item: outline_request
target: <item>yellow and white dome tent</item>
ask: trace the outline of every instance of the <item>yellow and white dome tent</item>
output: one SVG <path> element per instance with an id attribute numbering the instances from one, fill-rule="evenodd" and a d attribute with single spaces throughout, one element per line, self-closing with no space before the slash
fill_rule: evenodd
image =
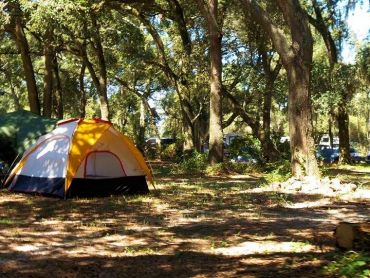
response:
<path id="1" fill-rule="evenodd" d="M 59 123 L 53 131 L 39 138 L 35 145 L 27 150 L 18 164 L 14 167 L 5 183 L 9 190 L 15 192 L 36 193 L 66 198 L 76 196 L 107 196 L 115 194 L 140 194 L 149 192 L 146 180 L 153 182 L 153 177 L 141 153 L 129 138 L 114 129 L 110 122 L 97 119 L 92 120 L 78 119 L 70 119 Z"/>

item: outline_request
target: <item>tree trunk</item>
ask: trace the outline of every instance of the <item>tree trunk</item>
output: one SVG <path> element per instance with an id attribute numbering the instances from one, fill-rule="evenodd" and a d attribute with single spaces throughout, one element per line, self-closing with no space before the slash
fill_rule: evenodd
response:
<path id="1" fill-rule="evenodd" d="M 261 142 L 262 148 L 262 155 L 266 162 L 278 160 L 281 156 L 279 152 L 272 141 L 271 136 L 271 127 L 270 129 L 271 121 L 271 114 L 272 98 L 274 90 L 274 84 L 282 66 L 280 62 L 276 65 L 274 69 L 271 69 L 271 57 L 269 60 L 267 52 L 264 46 L 261 46 L 259 49 L 262 55 L 263 66 L 266 78 L 266 85 L 264 94 L 263 99 L 263 124 L 259 137 Z"/>
<path id="2" fill-rule="evenodd" d="M 289 129 L 291 149 L 291 162 L 292 174 L 297 177 L 307 176 L 319 176 L 319 171 L 317 161 L 315 155 L 315 147 L 313 133 L 310 86 L 313 49 L 313 41 L 306 17 L 303 12 L 298 1 L 294 0 L 287 4 L 284 0 L 279 0 L 278 3 L 288 23 L 292 36 L 293 42 L 292 46 L 294 55 L 292 59 L 285 53 L 283 61 L 285 67 L 287 71 L 289 87 L 288 104 Z"/>
<path id="3" fill-rule="evenodd" d="M 315 148 L 312 130 L 313 132 L 312 119 L 310 93 L 309 89 L 310 71 L 305 65 L 299 64 L 299 61 L 296 61 L 288 67 L 289 93 L 288 100 L 289 134 L 290 134 L 292 174 L 297 177 L 301 177 L 305 175 L 312 176 L 318 176 L 319 174 L 317 163 L 315 156 Z"/>
<path id="4" fill-rule="evenodd" d="M 80 116 L 81 118 L 85 118 L 86 112 L 86 102 L 87 104 L 86 93 L 84 83 L 84 79 L 86 66 L 85 63 L 83 63 L 80 70 L 79 78 L 79 82 L 80 100 Z"/>
<path id="5" fill-rule="evenodd" d="M 94 84 L 98 92 L 99 97 L 100 101 L 101 118 L 104 120 L 109 120 L 109 109 L 108 102 L 107 93 L 106 80 L 105 82 L 103 77 L 98 77 L 97 73 L 94 68 L 93 64 L 92 64 L 89 60 L 86 52 L 83 58 L 84 58 L 84 62 L 86 65 L 88 69 Z"/>
<path id="6" fill-rule="evenodd" d="M 180 90 L 185 90 L 186 88 L 179 86 L 178 82 L 174 81 L 175 86 L 176 90 L 179 100 L 181 109 L 182 119 L 182 127 L 184 142 L 183 146 L 184 150 L 185 153 L 188 154 L 192 153 L 195 149 L 194 132 L 194 125 L 192 121 L 193 116 L 194 118 L 194 113 L 188 99 L 186 99 L 186 95 L 187 94 Z"/>
<path id="7" fill-rule="evenodd" d="M 328 121 L 328 133 L 329 137 L 330 147 L 333 148 L 333 144 L 334 140 L 333 136 L 332 123 L 332 116 L 330 113 Z"/>
<path id="8" fill-rule="evenodd" d="M 339 133 L 339 144 L 340 154 L 339 163 L 344 164 L 350 163 L 351 162 L 350 155 L 350 150 L 349 145 L 350 141 L 349 136 L 349 116 L 345 107 L 345 105 L 341 104 L 343 105 L 339 105 L 337 116 L 337 120 Z"/>
<path id="9" fill-rule="evenodd" d="M 263 126 L 259 136 L 261 142 L 262 148 L 262 153 L 263 157 L 267 162 L 271 161 L 275 161 L 280 158 L 280 154 L 273 143 L 271 139 L 271 127 L 270 129 L 271 121 L 271 108 L 273 89 L 274 87 L 272 82 L 268 82 L 264 95 L 263 110 Z"/>
<path id="10" fill-rule="evenodd" d="M 319 176 L 319 172 L 315 152 L 313 133 L 310 88 L 310 77 L 312 60 L 313 42 L 306 15 L 303 11 L 298 0 L 276 0 L 290 32 L 290 36 L 272 22 L 272 17 L 254 0 L 244 0 L 244 3 L 255 21 L 259 23 L 271 40 L 276 50 L 279 54 L 282 60 L 283 65 L 287 72 L 289 85 L 288 104 L 289 127 L 291 154 L 291 166 L 292 174 L 297 177 L 301 177 L 305 175 L 312 176 Z"/>
<path id="11" fill-rule="evenodd" d="M 210 14 L 207 21 L 209 34 L 210 48 L 210 83 L 211 87 L 210 92 L 210 114 L 209 137 L 209 161 L 212 165 L 223 161 L 223 143 L 222 116 L 222 54 L 221 49 L 222 35 L 217 24 L 218 12 L 218 0 L 209 0 L 209 10 Z M 211 20 L 212 17 L 215 20 Z"/>
<path id="12" fill-rule="evenodd" d="M 184 108 L 182 103 L 180 103 L 182 112 L 182 122 L 184 141 L 183 147 L 185 153 L 190 153 L 194 151 L 193 131 L 192 124 L 191 126 L 191 121 L 188 116 Z"/>
<path id="13" fill-rule="evenodd" d="M 40 105 L 37 87 L 35 77 L 34 71 L 30 54 L 28 42 L 24 32 L 20 16 L 16 16 L 14 29 L 12 33 L 16 42 L 17 47 L 21 54 L 21 56 L 26 82 L 28 94 L 28 99 L 30 107 L 30 111 L 36 114 L 40 114 Z"/>
<path id="14" fill-rule="evenodd" d="M 11 94 L 15 107 L 15 108 L 17 111 L 22 109 L 22 107 L 20 103 L 20 100 L 17 94 L 14 86 L 12 81 L 10 79 L 10 84 Z"/>
<path id="15" fill-rule="evenodd" d="M 94 39 L 94 45 L 93 49 L 95 50 L 96 57 L 98 61 L 98 69 L 99 73 L 97 87 L 99 94 L 100 103 L 101 117 L 104 120 L 110 120 L 109 104 L 108 100 L 107 91 L 107 72 L 106 65 L 103 48 L 101 39 L 100 34 L 100 27 L 97 22 L 96 15 L 92 14 L 91 16 L 92 24 L 95 30 L 93 31 L 95 32 L 93 37 Z"/>
<path id="16" fill-rule="evenodd" d="M 44 84 L 43 107 L 43 113 L 42 113 L 44 117 L 49 117 L 50 119 L 52 112 L 52 104 L 53 82 L 53 66 L 54 52 L 51 40 L 52 38 L 52 30 L 48 30 L 46 36 L 44 43 L 44 64 L 45 68 L 44 77 Z"/>
<path id="17" fill-rule="evenodd" d="M 201 147 L 202 142 L 201 135 L 201 125 L 200 118 L 198 118 L 193 124 L 193 139 L 194 147 L 197 152 L 201 152 L 202 146 Z"/>
<path id="18" fill-rule="evenodd" d="M 145 145 L 145 104 L 143 100 L 140 100 L 140 106 L 139 125 L 139 131 L 137 137 L 137 142 L 136 142 L 139 149 L 143 152 Z"/>
<path id="19" fill-rule="evenodd" d="M 7 79 L 8 79 L 10 86 L 10 90 L 11 96 L 13 100 L 15 107 L 16 111 L 20 110 L 22 109 L 22 105 L 21 105 L 19 96 L 17 95 L 16 88 L 13 83 L 12 78 L 12 72 L 5 70 L 4 72 Z"/>
<path id="20" fill-rule="evenodd" d="M 366 113 L 365 117 L 366 121 L 366 136 L 368 147 L 370 147 L 370 91 L 367 92 L 367 98 L 366 96 L 367 101 L 366 106 Z"/>
<path id="21" fill-rule="evenodd" d="M 99 83 L 100 85 L 99 94 L 100 103 L 101 117 L 104 121 L 105 120 L 109 121 L 110 119 L 109 104 L 107 94 L 107 83 L 105 79 L 100 78 L 100 82 Z"/>
<path id="22" fill-rule="evenodd" d="M 62 119 L 63 119 L 64 115 L 63 102 L 63 91 L 61 83 L 59 71 L 58 60 L 56 54 L 54 53 L 53 67 L 54 73 L 55 84 L 54 97 L 56 114 L 57 118 Z"/>
<path id="23" fill-rule="evenodd" d="M 234 113 L 240 116 L 245 123 L 252 129 L 253 136 L 259 140 L 263 148 L 263 152 L 267 152 L 270 160 L 272 161 L 279 158 L 280 154 L 273 142 L 270 135 L 266 135 L 266 133 L 260 128 L 260 124 L 258 121 L 254 121 L 247 113 L 235 97 L 225 90 L 224 89 L 223 94 L 230 102 L 234 110 Z M 268 125 L 268 129 L 270 129 L 270 123 L 268 119 L 264 119 L 264 125 Z M 266 106 L 271 105 L 271 99 L 269 105 L 267 102 Z M 270 117 L 270 112 L 268 116 L 264 115 L 264 117 Z M 267 107 L 266 110 L 271 111 Z"/>

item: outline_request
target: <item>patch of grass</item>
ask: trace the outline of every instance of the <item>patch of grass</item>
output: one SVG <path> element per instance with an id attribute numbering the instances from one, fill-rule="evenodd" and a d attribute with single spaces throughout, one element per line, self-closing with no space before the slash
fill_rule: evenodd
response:
<path id="1" fill-rule="evenodd" d="M 14 219 L 6 218 L 0 218 L 0 225 L 11 225 L 16 223 L 16 221 L 12 220 Z"/>
<path id="2" fill-rule="evenodd" d="M 191 174 L 198 173 L 204 173 L 208 163 L 207 159 L 207 155 L 195 152 L 193 154 L 186 158 L 181 162 L 178 164 L 179 168 L 178 169 L 180 173 L 187 173 Z"/>
<path id="3" fill-rule="evenodd" d="M 229 170 L 226 164 L 224 163 L 218 163 L 214 165 L 208 165 L 205 170 L 205 173 L 208 175 L 220 175 L 229 173 Z"/>
<path id="4" fill-rule="evenodd" d="M 280 205 L 284 205 L 289 204 L 292 202 L 292 198 L 290 194 L 283 193 L 279 192 L 271 192 L 273 193 L 269 196 L 271 201 Z"/>
<path id="5" fill-rule="evenodd" d="M 125 247 L 124 252 L 126 254 L 135 255 L 139 254 L 144 255 L 149 255 L 154 254 L 158 251 L 157 250 L 152 248 L 146 247 L 137 246 L 134 246 L 130 247 Z"/>
<path id="6" fill-rule="evenodd" d="M 211 249 L 224 248 L 229 246 L 229 243 L 227 241 L 223 240 L 215 240 L 217 241 L 212 241 L 211 244 Z"/>
<path id="7" fill-rule="evenodd" d="M 259 182 L 260 186 L 263 186 L 268 185 L 275 182 L 281 182 L 285 181 L 291 177 L 291 173 L 290 162 L 286 160 L 282 160 L 274 163 L 270 163 L 265 166 L 264 171 L 266 173 L 264 177 Z"/>
<path id="8" fill-rule="evenodd" d="M 306 246 L 311 246 L 311 245 L 308 241 L 304 242 L 300 241 L 296 241 L 294 242 L 293 242 L 292 246 L 293 252 L 301 252 L 303 248 L 308 247 Z"/>
<path id="9" fill-rule="evenodd" d="M 107 224 L 97 220 L 96 220 L 89 222 L 81 223 L 80 228 L 106 228 L 107 226 Z"/>
<path id="10" fill-rule="evenodd" d="M 337 277 L 360 278 L 366 278 L 370 277 L 370 253 L 349 251 L 343 254 L 339 254 L 335 256 L 333 261 L 329 265 L 325 266 L 323 272 L 327 275 L 331 275 Z"/>
<path id="11" fill-rule="evenodd" d="M 338 165 L 337 167 L 338 169 L 351 170 L 369 170 L 370 172 L 370 164 L 366 163 L 362 163 L 360 164 L 355 164 L 351 165 L 347 164 L 343 165 Z"/>
<path id="12" fill-rule="evenodd" d="M 247 163 L 233 162 L 227 161 L 222 163 L 218 163 L 214 165 L 208 165 L 205 171 L 206 175 L 213 175 L 232 174 L 242 174 L 259 173 L 263 170 L 260 164 L 254 163 Z"/>

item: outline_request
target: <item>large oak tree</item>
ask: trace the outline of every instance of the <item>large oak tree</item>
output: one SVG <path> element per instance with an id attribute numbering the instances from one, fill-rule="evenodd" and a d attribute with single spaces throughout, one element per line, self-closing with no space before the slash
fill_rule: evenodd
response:
<path id="1" fill-rule="evenodd" d="M 289 133 L 290 137 L 291 161 L 291 167 L 293 175 L 299 177 L 306 175 L 313 176 L 318 176 L 319 172 L 317 162 L 315 156 L 312 121 L 310 86 L 310 82 L 313 48 L 313 42 L 306 15 L 302 9 L 298 0 L 278 0 L 277 4 L 279 11 L 283 16 L 287 30 L 274 23 L 271 15 L 265 10 L 254 0 L 243 0 L 245 7 L 250 13 L 254 21 L 258 23 L 271 40 L 276 50 L 280 56 L 284 67 L 287 72 L 289 85 L 288 104 Z"/>

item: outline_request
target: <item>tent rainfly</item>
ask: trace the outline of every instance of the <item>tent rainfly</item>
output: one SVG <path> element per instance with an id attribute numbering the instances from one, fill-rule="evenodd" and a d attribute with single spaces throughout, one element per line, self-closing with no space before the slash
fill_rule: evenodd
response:
<path id="1" fill-rule="evenodd" d="M 14 167 L 5 183 L 9 190 L 15 192 L 35 193 L 65 198 L 77 196 L 83 197 L 102 196 L 107 196 L 119 194 L 141 194 L 149 192 L 146 180 L 153 182 L 152 174 L 140 152 L 129 138 L 114 129 L 111 123 L 98 119 L 91 120 L 79 119 L 70 119 L 59 123 L 53 131 L 39 138 L 35 145 L 27 150 L 18 164 Z"/>

